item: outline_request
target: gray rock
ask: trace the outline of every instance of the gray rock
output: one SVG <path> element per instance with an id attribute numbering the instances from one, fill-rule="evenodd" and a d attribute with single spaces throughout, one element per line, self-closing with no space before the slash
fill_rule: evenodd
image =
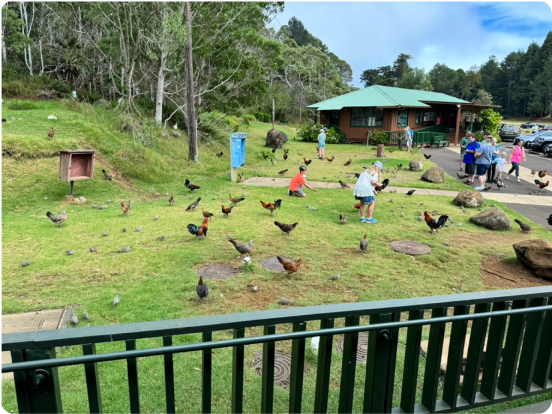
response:
<path id="1" fill-rule="evenodd" d="M 21 261 L 21 266 L 24 267 L 25 267 L 31 264 L 33 262 L 29 261 L 23 261 L 22 263 Z"/>
<path id="2" fill-rule="evenodd" d="M 171 133 L 172 136 L 177 138 L 181 138 L 182 136 L 181 132 L 177 130 L 172 130 Z"/>
<path id="3" fill-rule="evenodd" d="M 441 183 L 445 181 L 444 177 L 445 173 L 443 169 L 439 167 L 436 166 L 429 169 L 421 176 L 421 179 L 432 183 Z"/>
<path id="4" fill-rule="evenodd" d="M 411 160 L 409 164 L 409 169 L 412 171 L 421 171 L 423 168 L 423 160 L 420 158 L 416 158 L 412 160 Z"/>
<path id="5" fill-rule="evenodd" d="M 539 276 L 547 279 L 552 280 L 552 243 L 544 239 L 531 239 L 513 245 L 517 259 L 526 267 L 534 271 Z"/>
<path id="6" fill-rule="evenodd" d="M 484 203 L 484 200 L 482 196 L 479 192 L 470 190 L 464 190 L 459 193 L 453 201 L 453 203 L 462 207 L 469 207 L 473 208 L 478 207 Z"/>
<path id="7" fill-rule="evenodd" d="M 498 209 L 490 209 L 482 212 L 470 218 L 470 221 L 478 225 L 486 228 L 492 230 L 509 230 L 511 226 L 510 221 L 503 211 Z"/>
<path id="8" fill-rule="evenodd" d="M 79 202 L 82 203 L 86 203 L 87 199 L 81 196 L 79 197 L 78 198 Z"/>
<path id="9" fill-rule="evenodd" d="M 92 104 L 96 106 L 100 106 L 104 107 L 109 106 L 109 102 L 103 99 L 99 99 Z"/>
<path id="10" fill-rule="evenodd" d="M 288 141 L 288 139 L 287 135 L 283 132 L 275 129 L 272 129 L 268 131 L 266 139 L 265 146 L 271 148 L 283 148 L 284 144 Z"/>

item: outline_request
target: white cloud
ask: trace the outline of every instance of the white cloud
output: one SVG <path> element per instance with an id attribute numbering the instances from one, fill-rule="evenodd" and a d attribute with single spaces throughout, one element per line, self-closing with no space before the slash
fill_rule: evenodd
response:
<path id="1" fill-rule="evenodd" d="M 507 54 L 520 49 L 525 50 L 533 40 L 540 45 L 552 27 L 552 12 L 547 4 L 540 2 L 496 3 L 438 2 L 286 2 L 286 9 L 272 25 L 277 29 L 294 16 L 301 21 L 309 32 L 323 41 L 331 51 L 352 66 L 355 86 L 361 86 L 359 78 L 363 70 L 392 64 L 400 53 L 407 53 L 415 57 L 410 62 L 411 66 L 422 68 L 428 71 L 437 63 L 442 63 L 454 69 L 468 69 L 474 65 L 482 65 L 493 54 L 501 61 Z"/>

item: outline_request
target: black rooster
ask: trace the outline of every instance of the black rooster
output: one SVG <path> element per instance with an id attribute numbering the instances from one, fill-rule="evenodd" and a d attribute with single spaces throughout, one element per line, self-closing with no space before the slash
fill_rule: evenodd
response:
<path id="1" fill-rule="evenodd" d="M 200 276 L 196 290 L 197 294 L 201 300 L 208 297 L 209 293 L 209 290 L 207 286 L 203 282 L 202 276 Z"/>

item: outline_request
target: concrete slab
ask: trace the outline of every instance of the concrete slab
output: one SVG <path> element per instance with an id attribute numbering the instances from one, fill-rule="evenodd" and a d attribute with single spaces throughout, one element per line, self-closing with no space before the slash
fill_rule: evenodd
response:
<path id="1" fill-rule="evenodd" d="M 59 329 L 63 326 L 66 313 L 66 309 L 56 309 L 54 310 L 47 310 L 17 314 L 10 314 L 2 315 L 2 333 L 9 333 L 28 332 L 44 330 Z M 2 353 L 2 364 L 7 364 L 11 363 L 11 354 L 7 351 Z M 2 373 L 2 379 L 13 379 L 13 373 Z"/>
<path id="2" fill-rule="evenodd" d="M 499 414 L 509 414 L 513 413 L 528 414 L 534 414 L 549 413 L 552 406 L 552 400 L 541 401 L 541 402 L 524 406 L 517 407 L 509 410 L 500 412 Z"/>

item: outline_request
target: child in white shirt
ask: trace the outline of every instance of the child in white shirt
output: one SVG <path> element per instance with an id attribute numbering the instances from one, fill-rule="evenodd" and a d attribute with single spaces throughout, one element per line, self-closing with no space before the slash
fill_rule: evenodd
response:
<path id="1" fill-rule="evenodd" d="M 504 170 L 505 164 L 509 162 L 507 161 L 506 160 L 506 153 L 504 152 L 503 151 L 500 155 L 500 156 L 497 161 L 498 176 L 497 180 L 501 180 L 502 178 L 502 174 Z"/>

